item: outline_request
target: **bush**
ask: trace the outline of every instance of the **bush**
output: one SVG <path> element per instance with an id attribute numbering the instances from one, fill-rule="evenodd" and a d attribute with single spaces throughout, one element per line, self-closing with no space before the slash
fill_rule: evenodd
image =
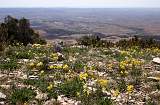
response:
<path id="1" fill-rule="evenodd" d="M 78 40 L 77 41 L 79 45 L 89 46 L 96 47 L 113 47 L 114 44 L 113 43 L 109 41 L 101 40 L 102 39 L 98 36 L 93 35 L 91 36 L 84 36 L 82 37 Z"/>
<path id="2" fill-rule="evenodd" d="M 82 95 L 80 101 L 81 99 L 82 105 L 113 105 L 113 103 L 110 97 L 105 95 L 102 91 L 103 90 L 99 88 L 94 92 L 93 92 L 88 95 L 84 94 Z"/>
<path id="3" fill-rule="evenodd" d="M 14 90 L 10 98 L 11 98 L 11 103 L 12 105 L 16 105 L 17 103 L 22 104 L 29 101 L 29 100 L 33 99 L 36 95 L 36 94 L 33 90 L 25 88 L 21 88 L 23 89 L 18 89 Z"/>
<path id="4" fill-rule="evenodd" d="M 80 78 L 74 78 L 74 79 L 67 81 L 64 82 L 64 83 L 59 86 L 59 88 L 60 92 L 67 96 L 71 97 L 75 97 L 77 94 L 77 92 L 81 92 L 83 89 L 83 83 L 78 79 Z"/>
<path id="5" fill-rule="evenodd" d="M 42 79 L 37 80 L 33 80 L 27 79 L 28 80 L 24 80 L 24 84 L 28 85 L 32 85 L 38 88 L 43 92 L 46 92 L 47 91 L 47 87 L 48 85 L 47 81 L 46 81 Z"/>
<path id="6" fill-rule="evenodd" d="M 12 60 L 8 61 L 1 61 L 0 64 L 0 69 L 7 70 L 8 69 L 13 70 L 11 69 L 16 69 L 18 66 L 17 62 L 15 60 Z"/>

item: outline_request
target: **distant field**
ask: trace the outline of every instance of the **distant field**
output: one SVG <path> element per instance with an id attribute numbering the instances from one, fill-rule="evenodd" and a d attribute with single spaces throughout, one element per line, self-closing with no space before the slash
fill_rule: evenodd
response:
<path id="1" fill-rule="evenodd" d="M 75 9 L 67 8 L 47 8 L 49 9 L 43 8 L 36 8 L 38 9 L 32 8 L 27 9 L 25 8 L 10 8 L 6 9 L 2 8 L 0 10 L 0 21 L 2 21 L 5 16 L 10 15 L 14 16 L 18 18 L 23 17 L 25 17 L 31 20 L 32 27 L 39 31 L 40 34 L 44 37 L 48 39 L 66 38 L 71 38 L 75 39 L 80 36 L 93 34 L 101 36 L 103 38 L 110 38 L 107 36 L 125 37 L 137 35 L 148 36 L 157 36 L 154 38 L 159 39 L 160 31 L 160 9 L 110 9 L 79 9 L 73 8 Z"/>

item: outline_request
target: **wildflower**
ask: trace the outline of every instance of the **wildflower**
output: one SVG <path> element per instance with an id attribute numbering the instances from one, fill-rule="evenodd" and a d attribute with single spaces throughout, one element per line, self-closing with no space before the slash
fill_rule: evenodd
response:
<path id="1" fill-rule="evenodd" d="M 43 69 L 40 73 L 40 75 L 44 74 L 44 73 Z"/>
<path id="2" fill-rule="evenodd" d="M 31 50 L 27 51 L 30 53 L 31 53 Z"/>
<path id="3" fill-rule="evenodd" d="M 103 79 L 99 79 L 98 82 L 98 84 L 102 87 L 106 87 L 108 83 L 108 80 Z"/>
<path id="4" fill-rule="evenodd" d="M 76 94 L 79 98 L 80 95 L 80 92 L 76 92 Z"/>
<path id="5" fill-rule="evenodd" d="M 84 66 L 84 71 L 87 71 L 88 69 L 88 67 L 86 66 Z"/>
<path id="6" fill-rule="evenodd" d="M 113 64 L 109 64 L 107 65 L 108 69 L 112 69 L 113 68 Z"/>
<path id="7" fill-rule="evenodd" d="M 127 91 L 128 93 L 132 93 L 134 89 L 134 86 L 132 85 L 128 85 L 127 87 Z"/>
<path id="8" fill-rule="evenodd" d="M 88 74 L 86 73 L 80 73 L 79 77 L 81 81 L 82 80 L 86 80 L 88 76 Z"/>
<path id="9" fill-rule="evenodd" d="M 56 53 L 52 53 L 50 56 L 52 60 L 57 60 L 58 58 L 58 54 Z"/>
<path id="10" fill-rule="evenodd" d="M 127 75 L 129 73 L 125 70 L 124 70 L 120 72 L 122 75 Z"/>
<path id="11" fill-rule="evenodd" d="M 49 48 L 53 46 L 52 45 L 51 43 L 47 43 L 46 46 L 47 47 Z"/>
<path id="12" fill-rule="evenodd" d="M 53 89 L 53 85 L 51 84 L 46 88 L 49 90 Z"/>
<path id="13" fill-rule="evenodd" d="M 66 64 L 64 66 L 63 64 L 63 69 L 68 69 L 69 66 Z"/>
<path id="14" fill-rule="evenodd" d="M 54 65 L 50 65 L 49 68 L 50 69 L 54 69 L 56 67 Z"/>
<path id="15" fill-rule="evenodd" d="M 29 64 L 29 65 L 32 69 L 35 65 L 33 62 Z"/>
<path id="16" fill-rule="evenodd" d="M 35 66 L 39 67 L 43 66 L 43 62 L 40 62 Z"/>
<path id="17" fill-rule="evenodd" d="M 19 52 L 16 52 L 16 55 L 19 55 Z"/>
<path id="18" fill-rule="evenodd" d="M 127 63 L 129 62 L 125 61 L 121 61 L 120 64 L 120 69 L 124 70 L 125 68 L 126 70 Z"/>
<path id="19" fill-rule="evenodd" d="M 32 47 L 40 47 L 42 45 L 38 44 L 33 44 Z"/>
<path id="20" fill-rule="evenodd" d="M 129 52 L 127 51 L 120 51 L 121 55 L 127 56 L 128 54 L 129 56 Z"/>
<path id="21" fill-rule="evenodd" d="M 56 69 L 62 69 L 63 67 L 63 65 L 59 64 L 61 65 L 56 65 Z"/>
<path id="22" fill-rule="evenodd" d="M 144 55 L 144 53 L 145 52 L 141 51 L 140 50 L 139 55 Z"/>
<path id="23" fill-rule="evenodd" d="M 86 84 L 84 84 L 83 87 L 84 88 L 83 91 L 88 97 L 90 93 L 91 93 Z"/>
<path id="24" fill-rule="evenodd" d="M 117 97 L 120 93 L 118 89 L 117 88 L 114 92 L 113 90 L 113 96 Z"/>
<path id="25" fill-rule="evenodd" d="M 29 105 L 26 101 L 23 105 Z"/>
<path id="26" fill-rule="evenodd" d="M 90 70 L 95 70 L 95 68 L 96 67 L 92 66 L 91 65 Z"/>
<path id="27" fill-rule="evenodd" d="M 88 97 L 90 93 L 90 92 L 87 88 L 86 93 Z"/>
<path id="28" fill-rule="evenodd" d="M 134 66 L 138 65 L 141 65 L 142 63 L 140 60 L 132 59 L 132 65 L 136 65 Z"/>
<path id="29" fill-rule="evenodd" d="M 58 56 L 54 57 L 52 57 L 52 60 L 58 60 Z"/>

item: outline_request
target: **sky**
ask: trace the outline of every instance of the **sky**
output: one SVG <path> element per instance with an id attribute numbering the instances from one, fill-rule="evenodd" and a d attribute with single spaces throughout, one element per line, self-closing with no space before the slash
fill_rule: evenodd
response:
<path id="1" fill-rule="evenodd" d="M 160 0 L 0 0 L 0 7 L 59 7 L 76 8 L 160 8 Z"/>

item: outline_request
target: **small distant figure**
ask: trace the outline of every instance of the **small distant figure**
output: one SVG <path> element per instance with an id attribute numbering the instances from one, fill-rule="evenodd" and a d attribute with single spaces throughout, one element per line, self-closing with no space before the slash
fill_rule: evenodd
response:
<path id="1" fill-rule="evenodd" d="M 53 47 L 53 51 L 58 54 L 58 61 L 63 61 L 64 59 L 64 55 L 62 53 L 62 43 L 54 43 Z"/>
<path id="2" fill-rule="evenodd" d="M 56 53 L 59 52 L 61 53 L 62 51 L 62 47 L 59 43 L 55 43 L 53 46 L 53 48 Z"/>

